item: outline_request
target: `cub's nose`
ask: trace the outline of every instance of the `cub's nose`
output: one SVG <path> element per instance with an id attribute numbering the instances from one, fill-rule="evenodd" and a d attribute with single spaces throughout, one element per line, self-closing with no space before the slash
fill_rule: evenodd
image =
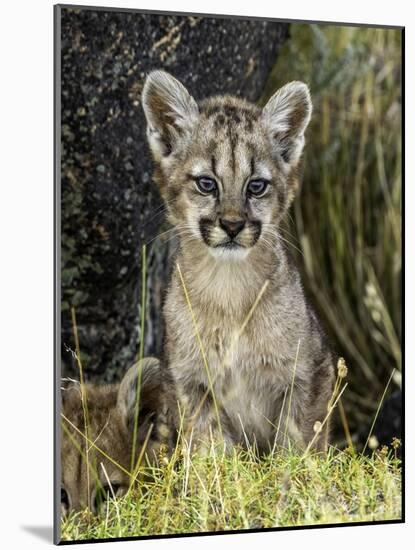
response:
<path id="1" fill-rule="evenodd" d="M 233 238 L 237 236 L 239 232 L 243 229 L 245 225 L 245 221 L 244 220 L 236 219 L 225 219 L 221 218 L 219 221 L 220 225 L 221 228 L 227 233 L 229 237 Z"/>

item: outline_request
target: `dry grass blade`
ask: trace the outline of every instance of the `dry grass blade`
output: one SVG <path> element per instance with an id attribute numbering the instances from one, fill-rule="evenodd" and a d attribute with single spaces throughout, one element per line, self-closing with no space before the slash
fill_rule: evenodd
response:
<path id="1" fill-rule="evenodd" d="M 152 422 L 149 427 L 144 441 L 138 457 L 136 466 L 130 479 L 130 484 L 129 491 L 130 491 L 134 484 L 139 474 L 140 467 L 145 453 L 147 448 L 148 443 L 152 430 L 154 426 Z"/>
<path id="2" fill-rule="evenodd" d="M 93 448 L 118 468 L 130 477 L 133 475 L 109 455 L 99 447 L 80 430 L 62 413 L 61 414 L 62 418 L 80 435 L 81 435 L 90 446 L 90 448 Z"/>
<path id="3" fill-rule="evenodd" d="M 290 387 L 290 392 L 288 406 L 287 416 L 284 437 L 283 445 L 284 447 L 285 443 L 287 437 L 291 411 L 292 398 L 295 381 L 296 372 L 299 352 L 300 346 L 300 341 L 299 339 L 297 346 L 296 354 L 294 364 L 291 384 Z"/>
<path id="4" fill-rule="evenodd" d="M 388 389 L 390 384 L 392 380 L 396 369 L 393 369 L 393 370 L 386 385 L 380 401 L 377 408 L 376 413 L 371 426 L 366 442 L 363 449 L 362 454 L 364 454 L 368 445 L 371 436 L 379 413 L 381 408 Z"/>
<path id="5" fill-rule="evenodd" d="M 66 435 L 85 463 L 87 468 L 89 467 L 91 471 L 97 485 L 100 483 L 98 475 L 95 468 L 90 464 L 92 463 L 86 461 L 86 454 L 78 443 L 73 435 L 70 431 L 68 427 L 63 422 L 62 428 Z M 91 448 L 91 446 L 88 447 Z"/>
<path id="6" fill-rule="evenodd" d="M 198 343 L 203 362 L 205 368 L 209 386 L 210 393 L 211 393 L 214 405 L 215 411 L 216 416 L 221 439 L 223 439 L 223 435 L 222 431 L 221 420 L 218 406 L 213 386 L 213 383 L 209 367 L 207 358 L 201 338 L 194 313 L 189 296 L 183 276 L 181 270 L 179 263 L 176 264 L 180 279 L 183 289 L 187 305 L 191 316 L 196 338 Z"/>
<path id="7" fill-rule="evenodd" d="M 87 400 L 87 392 L 84 380 L 83 367 L 81 359 L 81 355 L 75 309 L 73 306 L 71 312 L 74 339 L 75 341 L 75 348 L 76 352 L 75 355 L 77 362 L 79 371 L 80 383 L 81 400 L 83 412 L 85 436 L 89 439 L 89 420 Z M 90 483 L 89 474 L 90 470 L 89 459 L 89 448 L 85 442 L 86 450 L 87 480 L 88 502 L 90 502 Z"/>
<path id="8" fill-rule="evenodd" d="M 339 408 L 341 420 L 345 434 L 346 439 L 348 446 L 351 450 L 354 450 L 354 447 L 352 438 L 349 427 L 345 410 L 341 399 L 339 401 Z"/>
<path id="9" fill-rule="evenodd" d="M 121 536 L 122 532 L 121 521 L 121 517 L 119 507 L 114 490 L 113 489 L 110 479 L 105 468 L 104 464 L 101 462 L 100 464 L 102 469 L 108 485 L 110 489 L 111 495 L 113 499 L 116 510 L 118 521 L 118 536 Z"/>
<path id="10" fill-rule="evenodd" d="M 136 399 L 134 413 L 133 436 L 132 444 L 131 461 L 130 469 L 133 470 L 136 452 L 136 445 L 138 428 L 138 424 L 140 403 L 141 389 L 142 369 L 139 361 L 143 360 L 144 350 L 144 335 L 146 303 L 146 244 L 142 248 L 142 282 L 141 305 L 140 339 L 139 354 L 137 365 L 137 380 Z"/>

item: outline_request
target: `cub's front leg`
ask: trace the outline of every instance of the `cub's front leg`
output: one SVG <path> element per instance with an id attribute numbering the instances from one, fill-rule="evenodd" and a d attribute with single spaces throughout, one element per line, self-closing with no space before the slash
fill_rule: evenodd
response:
<path id="1" fill-rule="evenodd" d="M 334 378 L 334 371 L 331 359 L 328 359 L 319 364 L 311 374 L 308 384 L 304 384 L 302 388 L 294 388 L 292 398 L 292 413 L 289 425 L 290 424 L 292 432 L 298 434 L 305 448 L 309 446 L 314 449 L 321 452 L 327 452 L 330 426 L 329 404 L 333 396 Z"/>

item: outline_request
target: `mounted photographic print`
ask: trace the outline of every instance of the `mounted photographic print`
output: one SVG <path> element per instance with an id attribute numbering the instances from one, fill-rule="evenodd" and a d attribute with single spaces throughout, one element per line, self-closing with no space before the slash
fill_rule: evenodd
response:
<path id="1" fill-rule="evenodd" d="M 55 206 L 56 212 L 55 543 L 63 543 L 304 528 L 403 521 L 402 328 L 402 184 L 403 28 L 195 14 L 185 14 L 62 5 L 55 7 Z"/>

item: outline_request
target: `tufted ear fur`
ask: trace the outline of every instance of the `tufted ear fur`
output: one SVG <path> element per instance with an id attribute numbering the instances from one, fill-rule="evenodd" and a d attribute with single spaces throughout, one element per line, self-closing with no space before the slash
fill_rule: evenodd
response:
<path id="1" fill-rule="evenodd" d="M 117 401 L 117 406 L 127 426 L 131 427 L 133 425 L 137 400 L 137 392 L 140 386 L 141 389 L 139 397 L 139 413 L 141 420 L 150 420 L 158 411 L 162 410 L 165 396 L 165 390 L 160 362 L 154 358 L 145 358 L 129 368 L 121 382 L 118 392 Z"/>
<path id="2" fill-rule="evenodd" d="M 280 88 L 270 99 L 263 109 L 262 117 L 265 124 L 275 145 L 275 149 L 279 153 L 289 169 L 294 167 L 298 164 L 304 145 L 304 133 L 310 120 L 312 111 L 312 104 L 309 90 L 306 84 L 298 81 L 293 81 Z"/>
<path id="3" fill-rule="evenodd" d="M 147 76 L 142 93 L 142 103 L 147 122 L 147 134 L 150 147 L 156 161 L 160 162 L 162 158 L 170 155 L 175 149 L 180 139 L 188 133 L 197 121 L 199 112 L 196 102 L 183 85 L 171 75 L 163 71 L 158 70 L 152 72 Z"/>

